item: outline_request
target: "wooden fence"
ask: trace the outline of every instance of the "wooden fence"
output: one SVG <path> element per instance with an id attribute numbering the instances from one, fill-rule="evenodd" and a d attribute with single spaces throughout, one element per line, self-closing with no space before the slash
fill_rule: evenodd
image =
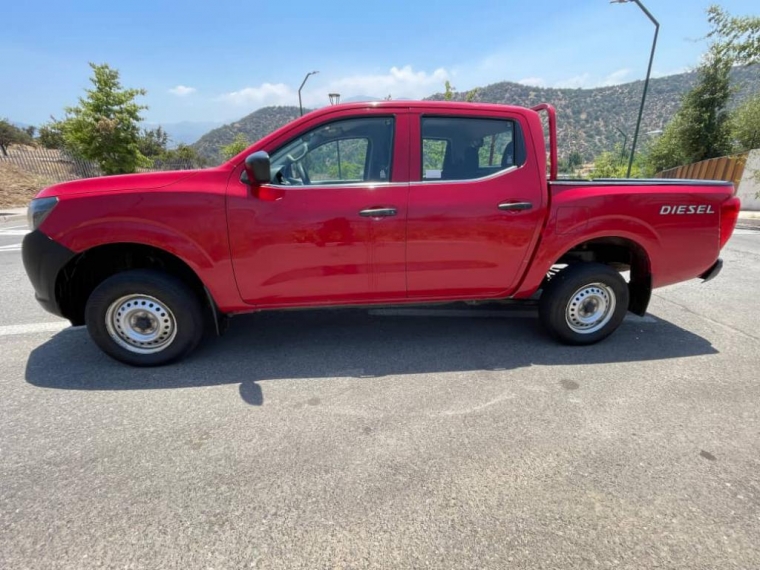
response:
<path id="1" fill-rule="evenodd" d="M 667 170 L 656 174 L 656 178 L 694 179 L 705 180 L 721 180 L 733 182 L 736 188 L 741 180 L 749 153 L 746 152 L 735 156 L 715 158 L 694 163 Z"/>
<path id="2" fill-rule="evenodd" d="M 69 181 L 84 178 L 101 176 L 102 172 L 95 162 L 76 158 L 61 150 L 38 148 L 34 147 L 12 146 L 8 150 L 7 157 L 0 151 L 0 165 L 8 164 L 22 171 L 45 179 L 51 183 Z M 170 161 L 154 160 L 151 168 L 139 168 L 137 172 L 152 172 L 166 170 L 189 170 L 201 167 L 188 159 L 179 159 Z"/>

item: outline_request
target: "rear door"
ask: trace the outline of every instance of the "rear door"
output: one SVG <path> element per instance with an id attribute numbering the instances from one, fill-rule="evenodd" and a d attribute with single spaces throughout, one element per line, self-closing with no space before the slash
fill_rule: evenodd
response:
<path id="1" fill-rule="evenodd" d="M 418 113 L 412 120 L 412 149 L 407 234 L 407 288 L 411 298 L 472 298 L 501 296 L 509 292 L 523 273 L 543 220 L 544 193 L 536 159 L 526 149 L 534 148 L 527 125 L 521 115 L 505 113 L 489 114 L 459 110 L 454 114 L 439 114 Z"/>

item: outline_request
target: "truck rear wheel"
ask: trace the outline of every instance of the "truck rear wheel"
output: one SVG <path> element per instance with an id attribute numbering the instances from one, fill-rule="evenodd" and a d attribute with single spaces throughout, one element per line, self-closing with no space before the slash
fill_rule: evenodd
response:
<path id="1" fill-rule="evenodd" d="M 202 309 L 198 298 L 184 282 L 163 272 L 152 270 L 130 270 L 112 276 L 97 286 L 88 299 L 85 311 L 85 320 L 89 334 L 97 345 L 107 354 L 118 361 L 135 366 L 157 366 L 184 358 L 196 347 L 202 336 L 204 327 Z"/>
<path id="2" fill-rule="evenodd" d="M 620 274 L 608 266 L 598 263 L 579 263 L 566 267 L 551 279 L 542 293 L 539 303 L 539 316 L 542 323 L 549 333 L 564 343 L 574 345 L 585 345 L 595 343 L 607 337 L 619 327 L 627 313 L 629 302 L 629 293 L 627 284 Z"/>

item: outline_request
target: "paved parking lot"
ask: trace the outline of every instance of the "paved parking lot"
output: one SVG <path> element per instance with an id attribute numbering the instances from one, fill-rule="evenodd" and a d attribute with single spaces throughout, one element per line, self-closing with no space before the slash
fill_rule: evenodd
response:
<path id="1" fill-rule="evenodd" d="M 23 218 L 0 222 L 0 568 L 536 568 L 760 568 L 760 231 L 739 230 L 724 253 L 725 270 L 707 285 L 695 281 L 657 291 L 647 318 L 629 318 L 614 336 L 596 347 L 566 348 L 546 339 L 532 311 L 457 307 L 406 311 L 364 310 L 271 313 L 235 318 L 225 338 L 211 339 L 186 362 L 160 369 L 135 370 L 110 361 L 92 345 L 83 329 L 70 329 L 35 305 L 16 245 L 25 231 Z"/>

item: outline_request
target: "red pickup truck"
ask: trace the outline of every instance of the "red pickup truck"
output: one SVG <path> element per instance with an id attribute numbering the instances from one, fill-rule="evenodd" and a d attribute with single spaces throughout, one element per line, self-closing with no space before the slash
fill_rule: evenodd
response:
<path id="1" fill-rule="evenodd" d="M 720 251 L 732 234 L 740 208 L 731 183 L 663 180 L 557 180 L 556 115 L 548 104 L 531 109 L 489 104 L 393 101 L 336 105 L 312 112 L 285 126 L 218 167 L 202 170 L 113 176 L 62 183 L 42 190 L 28 208 L 31 230 L 23 242 L 23 261 L 39 301 L 47 310 L 86 327 L 94 341 L 111 357 L 134 366 L 160 365 L 184 357 L 198 344 L 207 326 L 221 333 L 229 315 L 281 308 L 437 303 L 453 301 L 538 300 L 540 321 L 560 342 L 589 345 L 606 337 L 619 326 L 627 311 L 644 315 L 654 288 L 694 278 L 711 279 L 721 270 Z M 540 113 L 548 113 L 549 153 Z"/>

